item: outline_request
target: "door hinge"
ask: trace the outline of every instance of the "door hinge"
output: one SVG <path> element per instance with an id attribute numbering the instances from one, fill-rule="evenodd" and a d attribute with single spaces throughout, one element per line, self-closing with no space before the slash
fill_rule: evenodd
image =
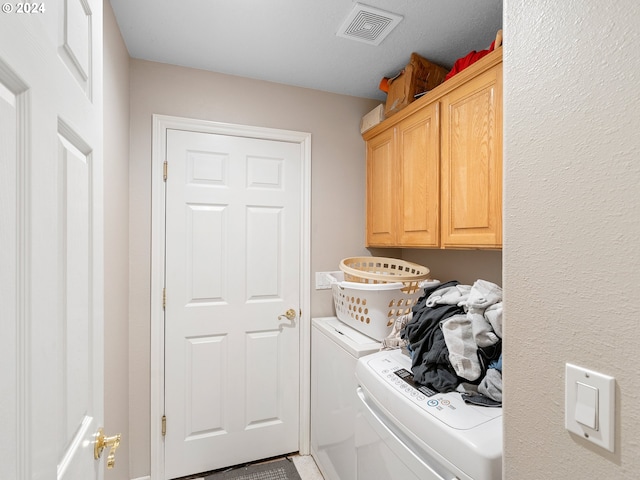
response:
<path id="1" fill-rule="evenodd" d="M 163 437 L 166 436 L 166 417 L 164 414 L 162 417 L 162 435 Z"/>
<path id="2" fill-rule="evenodd" d="M 163 164 L 163 179 L 166 183 L 167 178 L 168 166 L 168 162 L 165 160 Z"/>
<path id="3" fill-rule="evenodd" d="M 166 309 L 166 288 L 163 287 L 162 298 L 162 308 L 165 309 Z"/>

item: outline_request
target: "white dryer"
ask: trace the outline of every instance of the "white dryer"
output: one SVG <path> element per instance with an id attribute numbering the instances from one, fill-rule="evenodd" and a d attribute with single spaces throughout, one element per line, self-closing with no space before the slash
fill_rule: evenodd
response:
<path id="1" fill-rule="evenodd" d="M 502 471 L 502 408 L 484 407 L 466 404 L 458 393 L 441 394 L 414 383 L 409 355 L 400 350 L 377 352 L 359 360 L 356 369 L 356 375 L 359 386 L 357 390 L 359 404 L 356 425 L 357 480 L 500 480 Z"/>
<path id="2" fill-rule="evenodd" d="M 380 343 L 344 324 L 335 317 L 312 318 L 311 377 L 311 452 L 325 480 L 356 480 L 355 422 L 357 407 L 357 403 L 355 371 L 357 360 L 365 355 L 379 351 Z"/>

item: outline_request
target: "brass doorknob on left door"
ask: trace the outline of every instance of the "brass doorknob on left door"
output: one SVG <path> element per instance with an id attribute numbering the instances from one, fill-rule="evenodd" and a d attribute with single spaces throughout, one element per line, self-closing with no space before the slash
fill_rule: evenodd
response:
<path id="1" fill-rule="evenodd" d="M 119 434 L 109 437 L 104 436 L 103 428 L 100 428 L 96 436 L 96 441 L 94 447 L 94 459 L 100 459 L 102 452 L 105 448 L 110 448 L 110 450 L 107 459 L 107 468 L 110 469 L 114 467 L 115 463 L 115 454 L 121 439 L 121 434 Z"/>
<path id="2" fill-rule="evenodd" d="M 290 320 L 290 321 L 295 319 L 296 315 L 296 313 L 294 309 L 289 309 L 283 314 L 285 315 L 279 315 L 278 318 L 280 320 L 284 319 L 283 318 L 283 316 Z"/>

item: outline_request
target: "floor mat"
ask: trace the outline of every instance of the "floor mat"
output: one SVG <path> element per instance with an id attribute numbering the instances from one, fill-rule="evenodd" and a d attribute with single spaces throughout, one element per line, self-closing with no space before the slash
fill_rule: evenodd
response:
<path id="1" fill-rule="evenodd" d="M 205 480 L 301 480 L 293 461 L 289 459 L 283 459 L 267 463 L 250 465 L 236 468 L 226 471 L 218 472 L 205 477 Z"/>

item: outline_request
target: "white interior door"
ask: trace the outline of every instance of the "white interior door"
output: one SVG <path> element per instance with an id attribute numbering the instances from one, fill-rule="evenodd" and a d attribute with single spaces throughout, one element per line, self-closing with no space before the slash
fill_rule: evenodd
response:
<path id="1" fill-rule="evenodd" d="M 2 478 L 91 480 L 102 478 L 102 462 L 94 460 L 94 438 L 102 420 L 103 403 L 102 320 L 102 2 L 98 0 L 55 0 L 37 3 L 5 2 L 0 15 L 0 232 L 0 306 L 3 315 L 0 342 L 4 366 L 0 370 L 0 469 Z"/>
<path id="2" fill-rule="evenodd" d="M 299 364 L 300 340 L 299 329 L 302 216 L 301 145 L 297 143 L 216 134 L 169 130 L 167 134 L 166 233 L 165 388 L 165 410 L 167 421 L 165 444 L 165 477 L 173 478 L 296 451 L 299 447 Z M 287 310 L 293 311 L 292 319 L 285 316 Z"/>

